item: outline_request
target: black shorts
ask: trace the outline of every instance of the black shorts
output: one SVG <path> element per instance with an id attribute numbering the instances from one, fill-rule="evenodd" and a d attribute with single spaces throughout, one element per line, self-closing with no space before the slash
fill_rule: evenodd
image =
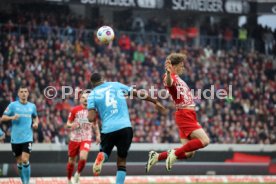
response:
<path id="1" fill-rule="evenodd" d="M 114 146 L 118 147 L 117 148 L 117 155 L 122 158 L 126 158 L 132 141 L 133 135 L 133 131 L 131 127 L 127 127 L 113 132 L 107 133 L 105 134 L 101 133 L 101 146 L 100 151 L 106 153 L 109 157 L 111 153 Z"/>
<path id="2" fill-rule="evenodd" d="M 25 152 L 30 154 L 32 149 L 32 142 L 27 142 L 25 143 L 13 144 L 13 143 L 11 144 L 12 148 L 13 155 L 16 157 L 17 157 L 23 154 L 21 153 L 24 152 Z"/>

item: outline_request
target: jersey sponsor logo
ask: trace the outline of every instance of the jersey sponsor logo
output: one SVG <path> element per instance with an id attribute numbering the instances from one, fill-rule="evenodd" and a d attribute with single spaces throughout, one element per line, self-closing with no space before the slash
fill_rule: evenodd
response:
<path id="1" fill-rule="evenodd" d="M 78 119 L 78 123 L 89 123 L 88 119 L 87 118 L 85 119 Z"/>
<path id="2" fill-rule="evenodd" d="M 31 114 L 19 114 L 20 117 L 31 118 L 32 117 Z"/>
<path id="3" fill-rule="evenodd" d="M 88 116 L 88 111 L 86 110 L 81 110 L 77 112 L 76 117 L 76 122 L 81 123 L 89 123 L 87 116 Z"/>
<path id="4" fill-rule="evenodd" d="M 80 108 L 82 109 L 78 109 L 75 111 L 74 124 L 77 124 L 78 126 L 78 128 L 76 127 L 70 131 L 70 140 L 80 142 L 78 141 L 91 140 L 92 138 L 92 123 L 89 122 L 87 117 L 88 113 L 88 110 L 86 109 Z"/>

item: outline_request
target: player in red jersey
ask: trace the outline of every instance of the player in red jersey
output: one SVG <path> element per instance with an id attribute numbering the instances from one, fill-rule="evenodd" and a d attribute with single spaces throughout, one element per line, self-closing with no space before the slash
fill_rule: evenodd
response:
<path id="1" fill-rule="evenodd" d="M 148 161 L 146 167 L 146 172 L 149 172 L 153 165 L 155 165 L 158 161 L 166 159 L 166 167 L 167 171 L 170 171 L 174 162 L 178 159 L 186 159 L 192 157 L 198 149 L 205 147 L 209 144 L 209 138 L 206 133 L 201 126 L 197 121 L 195 109 L 195 104 L 193 100 L 193 96 L 188 86 L 179 76 L 184 73 L 184 64 L 186 57 L 185 55 L 177 53 L 171 53 L 167 58 L 165 65 L 166 72 L 164 76 L 164 85 L 172 97 L 174 101 L 176 109 L 175 118 L 176 124 L 178 127 L 180 139 L 183 145 L 178 148 L 169 150 L 166 152 L 158 153 L 154 151 L 150 151 Z"/>
<path id="2" fill-rule="evenodd" d="M 83 169 L 85 166 L 88 155 L 88 153 L 90 149 L 92 138 L 92 129 L 93 127 L 96 134 L 96 142 L 99 143 L 100 141 L 100 134 L 99 129 L 97 123 L 93 124 L 89 122 L 87 118 L 88 114 L 87 105 L 87 100 L 88 94 L 86 93 L 82 93 L 80 99 L 80 105 L 73 108 L 70 113 L 68 118 L 67 125 L 67 126 L 70 130 L 70 141 L 68 147 L 68 155 L 69 157 L 67 165 L 67 174 L 68 182 L 69 184 L 73 183 L 79 183 L 80 174 Z M 74 176 L 74 182 L 71 179 L 74 169 L 74 164 L 76 160 L 77 155 L 79 155 L 79 160 L 77 170 Z"/>

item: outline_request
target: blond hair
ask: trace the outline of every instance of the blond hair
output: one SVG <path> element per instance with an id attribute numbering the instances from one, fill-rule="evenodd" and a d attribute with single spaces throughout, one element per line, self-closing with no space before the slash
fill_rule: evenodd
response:
<path id="1" fill-rule="evenodd" d="M 176 65 L 180 63 L 185 61 L 186 59 L 186 55 L 181 53 L 171 53 L 167 58 L 167 60 L 170 60 L 172 65 Z"/>

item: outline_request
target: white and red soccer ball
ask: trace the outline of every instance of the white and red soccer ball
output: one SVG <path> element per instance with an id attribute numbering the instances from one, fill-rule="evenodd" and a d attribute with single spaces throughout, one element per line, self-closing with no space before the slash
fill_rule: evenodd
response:
<path id="1" fill-rule="evenodd" d="M 97 37 L 101 43 L 105 44 L 109 44 L 112 40 L 113 41 L 115 34 L 114 36 L 114 32 L 112 28 L 108 26 L 103 26 L 99 28 L 97 32 Z"/>

